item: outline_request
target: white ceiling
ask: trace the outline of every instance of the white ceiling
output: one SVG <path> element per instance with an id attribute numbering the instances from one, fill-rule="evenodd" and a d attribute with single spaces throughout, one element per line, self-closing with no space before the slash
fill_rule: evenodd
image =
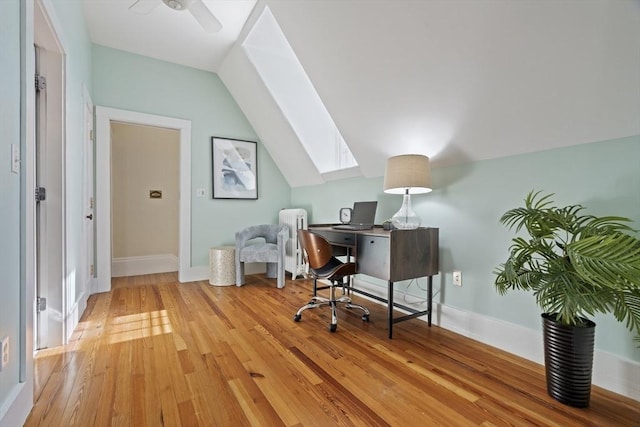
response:
<path id="1" fill-rule="evenodd" d="M 365 176 L 381 170 L 381 162 L 390 155 L 413 152 L 426 154 L 443 164 L 497 157 L 636 134 L 640 133 L 640 1 L 542 1 L 465 0 L 459 1 L 334 1 L 269 1 L 271 9 L 360 164 L 374 149 L 376 156 L 364 164 Z"/>
<path id="2" fill-rule="evenodd" d="M 387 156 L 416 152 L 430 156 L 436 167 L 640 134 L 640 0 L 548 1 L 512 0 L 261 0 L 256 3 L 233 0 L 204 0 L 225 27 L 220 35 L 203 33 L 190 15 L 178 17 L 163 5 L 147 17 L 127 13 L 128 0 L 84 0 L 92 40 L 96 43 L 219 73 L 290 184 L 296 186 L 323 181 L 309 173 L 306 160 L 293 155 L 293 137 L 274 119 L 277 107 L 267 113 L 268 99 L 251 79 L 250 65 L 238 59 L 239 53 L 227 54 L 236 36 L 245 37 L 241 27 L 253 8 L 249 23 L 268 5 L 357 160 L 364 176 L 382 176 Z"/>
<path id="3" fill-rule="evenodd" d="M 163 4 L 159 4 L 147 15 L 136 14 L 128 9 L 136 0 L 83 0 L 84 12 L 91 40 L 97 44 L 195 68 L 216 72 L 228 51 L 238 37 L 248 17 L 256 4 L 256 0 L 202 0 L 209 9 L 223 25 L 222 30 L 212 34 L 206 33 L 188 11 L 175 11 Z"/>

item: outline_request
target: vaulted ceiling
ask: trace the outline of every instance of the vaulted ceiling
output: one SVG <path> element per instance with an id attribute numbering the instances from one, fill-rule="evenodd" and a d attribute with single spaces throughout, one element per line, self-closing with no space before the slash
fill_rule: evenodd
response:
<path id="1" fill-rule="evenodd" d="M 155 0 L 155 7 L 151 3 L 151 10 L 145 14 L 136 13 L 129 9 L 138 0 L 83 0 L 84 15 L 92 41 L 97 44 L 195 68 L 216 72 L 231 47 L 236 41 L 257 0 L 203 0 L 206 6 L 223 25 L 222 29 L 215 33 L 208 33 L 202 29 L 194 17 L 186 10 L 179 11 L 173 10 L 163 4 L 161 0 Z M 154 0 L 141 0 L 147 3 Z"/>
<path id="2" fill-rule="evenodd" d="M 220 35 L 203 34 L 188 14 L 178 23 L 175 12 L 163 7 L 144 17 L 130 14 L 125 0 L 85 0 L 85 13 L 93 42 L 218 73 L 233 95 L 290 184 L 296 186 L 324 182 L 328 177 L 308 172 L 314 168 L 239 46 L 264 7 L 268 5 L 361 167 L 359 171 L 365 177 L 382 176 L 387 156 L 417 152 L 431 157 L 434 167 L 443 166 L 640 134 L 640 0 L 553 1 L 523 0 L 345 0 L 282 0 L 238 1 L 204 0 L 225 27 Z M 196 46 L 193 59 L 182 46 Z M 238 13 L 226 16 L 225 8 Z"/>

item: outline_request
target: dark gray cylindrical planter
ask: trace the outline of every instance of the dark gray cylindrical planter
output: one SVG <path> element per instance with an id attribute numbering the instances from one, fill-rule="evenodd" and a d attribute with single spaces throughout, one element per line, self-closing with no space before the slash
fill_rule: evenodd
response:
<path id="1" fill-rule="evenodd" d="M 561 324 L 555 321 L 556 314 L 542 314 L 545 365 L 547 389 L 549 395 L 562 403 L 575 407 L 588 407 L 590 398 L 593 360 L 595 331 L 596 323 L 584 318 L 585 326 L 574 326 Z"/>

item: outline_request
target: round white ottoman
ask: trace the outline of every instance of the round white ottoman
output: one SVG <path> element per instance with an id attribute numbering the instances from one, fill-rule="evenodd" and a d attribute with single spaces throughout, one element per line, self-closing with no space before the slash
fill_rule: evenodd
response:
<path id="1" fill-rule="evenodd" d="M 220 247 L 209 248 L 209 267 L 210 273 L 209 284 L 216 286 L 226 286 L 235 285 L 236 281 L 235 272 L 235 246 L 220 246 Z"/>

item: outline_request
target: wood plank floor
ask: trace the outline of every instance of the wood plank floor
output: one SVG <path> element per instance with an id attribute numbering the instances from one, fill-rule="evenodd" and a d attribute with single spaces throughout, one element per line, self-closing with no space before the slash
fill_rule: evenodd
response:
<path id="1" fill-rule="evenodd" d="M 259 275 L 248 276 L 245 287 L 212 287 L 205 281 L 179 284 L 175 273 L 113 279 L 113 291 L 92 296 L 69 345 L 42 351 L 36 357 L 36 401 L 26 426 L 428 426 L 640 426 L 640 403 L 593 386 L 590 409 L 575 409 L 556 402 L 546 394 L 543 367 L 435 326 L 428 328 L 425 322 L 413 320 L 395 325 L 393 341 L 387 339 L 385 308 L 360 298 L 353 298 L 371 308 L 371 321 L 364 324 L 357 311 L 340 310 L 337 333 L 328 332 L 329 309 L 306 310 L 300 323 L 293 322 L 292 316 L 310 297 L 311 282 L 305 280 L 289 281 L 284 289 L 276 289 L 274 281 Z"/>

